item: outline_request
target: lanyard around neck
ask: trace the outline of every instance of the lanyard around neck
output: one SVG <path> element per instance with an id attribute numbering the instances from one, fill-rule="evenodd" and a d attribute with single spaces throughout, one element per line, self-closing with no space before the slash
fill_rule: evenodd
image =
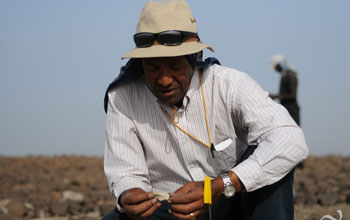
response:
<path id="1" fill-rule="evenodd" d="M 204 92 L 202 84 L 202 73 L 199 73 L 200 80 L 202 93 L 203 103 L 205 115 L 206 124 L 209 140 L 209 145 L 198 139 L 183 129 L 177 124 L 178 122 L 179 121 L 175 122 L 175 115 L 178 117 L 177 113 L 174 106 L 173 107 L 173 117 L 171 117 L 167 111 L 163 108 L 161 108 L 165 114 L 174 125 L 180 130 L 193 139 L 212 150 L 214 150 L 214 145 L 213 145 L 211 140 L 209 126 L 206 107 L 205 101 Z"/>

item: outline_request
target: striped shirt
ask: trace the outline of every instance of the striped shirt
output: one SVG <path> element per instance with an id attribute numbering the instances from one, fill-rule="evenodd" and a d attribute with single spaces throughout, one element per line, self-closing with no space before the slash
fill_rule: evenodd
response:
<path id="1" fill-rule="evenodd" d="M 214 146 L 230 138 L 234 141 L 231 145 L 222 151 L 217 151 L 213 158 L 209 148 L 190 137 L 173 125 L 162 109 L 163 108 L 172 116 L 172 107 L 160 103 L 140 77 L 130 77 L 108 92 L 108 109 L 106 123 L 106 135 L 104 168 L 110 189 L 117 200 L 122 192 L 130 188 L 139 187 L 146 191 L 163 192 L 172 192 L 190 181 L 204 181 L 205 175 L 214 178 L 227 171 L 231 170 L 235 172 L 244 185 L 247 191 L 251 191 L 273 183 L 281 179 L 297 164 L 307 156 L 308 152 L 303 133 L 290 116 L 284 107 L 271 100 L 266 92 L 253 80 L 246 74 L 234 69 L 221 66 L 215 64 L 203 70 L 203 87 L 211 139 Z M 175 119 L 180 127 L 204 143 L 210 144 L 206 125 L 201 86 L 197 69 L 192 78 L 190 87 L 185 97 L 181 108 L 176 108 L 177 112 Z M 248 159 L 237 165 L 237 162 L 249 145 L 258 145 L 258 147 Z"/>

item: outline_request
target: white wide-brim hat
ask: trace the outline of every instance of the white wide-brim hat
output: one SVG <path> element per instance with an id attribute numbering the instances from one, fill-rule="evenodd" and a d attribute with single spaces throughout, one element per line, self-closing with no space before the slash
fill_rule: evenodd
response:
<path id="1" fill-rule="evenodd" d="M 292 65 L 283 55 L 279 54 L 275 54 L 271 57 L 270 64 L 271 70 L 275 70 L 276 65 L 279 64 L 281 65 L 282 69 L 287 69 L 294 70 L 294 67 Z"/>
<path id="2" fill-rule="evenodd" d="M 183 31 L 197 33 L 196 20 L 192 15 L 189 5 L 183 0 L 169 0 L 161 2 L 157 1 L 148 1 L 145 5 L 141 13 L 139 21 L 136 30 L 136 34 L 144 32 L 153 33 L 158 33 L 170 30 Z M 210 49 L 213 53 L 214 51 L 210 46 L 198 41 L 191 41 L 189 42 L 183 42 L 182 44 L 175 46 L 153 45 L 149 47 L 141 48 L 136 47 L 122 56 L 122 58 L 139 58 L 162 57 L 169 57 L 186 55 L 196 53 L 206 48 Z"/>

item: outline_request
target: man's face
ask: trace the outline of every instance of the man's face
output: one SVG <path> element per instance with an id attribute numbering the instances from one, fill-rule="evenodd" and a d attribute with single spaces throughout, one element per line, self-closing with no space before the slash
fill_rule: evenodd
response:
<path id="1" fill-rule="evenodd" d="M 181 102 L 183 98 L 188 91 L 191 80 L 193 74 L 193 70 L 191 66 L 185 56 L 179 56 L 177 57 L 148 58 L 142 58 L 142 64 L 145 77 L 152 89 L 154 93 L 160 101 L 166 104 L 170 105 L 174 105 Z"/>
<path id="2" fill-rule="evenodd" d="M 276 64 L 275 67 L 275 69 L 276 71 L 281 73 L 282 72 L 282 68 L 280 64 Z"/>

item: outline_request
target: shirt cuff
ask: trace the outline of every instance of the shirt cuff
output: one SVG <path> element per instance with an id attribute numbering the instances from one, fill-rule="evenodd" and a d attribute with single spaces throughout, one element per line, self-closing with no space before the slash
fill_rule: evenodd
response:
<path id="1" fill-rule="evenodd" d="M 119 199 L 116 200 L 117 208 L 118 209 L 120 213 L 125 213 L 125 210 L 119 205 L 118 200 Z"/>
<path id="2" fill-rule="evenodd" d="M 259 163 L 253 159 L 249 158 L 242 162 L 232 169 L 232 170 L 238 177 L 244 186 L 246 191 L 249 192 L 253 191 L 262 187 L 265 185 L 265 176 L 263 171 Z"/>

